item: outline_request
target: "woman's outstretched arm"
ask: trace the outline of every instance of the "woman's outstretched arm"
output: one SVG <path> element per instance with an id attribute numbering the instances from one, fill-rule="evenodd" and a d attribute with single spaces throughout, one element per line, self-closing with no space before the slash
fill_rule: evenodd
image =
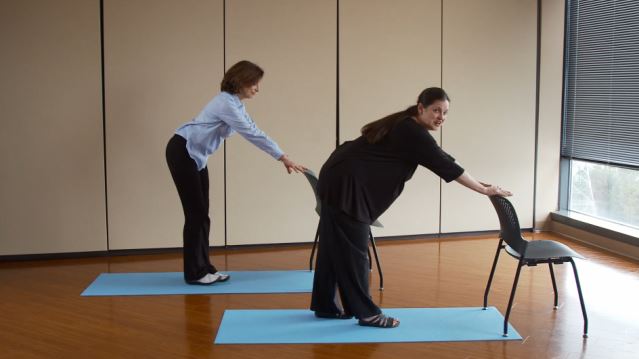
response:
<path id="1" fill-rule="evenodd" d="M 468 188 L 479 193 L 489 196 L 493 195 L 497 195 L 506 197 L 512 195 L 512 193 L 499 187 L 499 186 L 487 184 L 476 180 L 469 174 L 465 170 L 455 181 Z"/>

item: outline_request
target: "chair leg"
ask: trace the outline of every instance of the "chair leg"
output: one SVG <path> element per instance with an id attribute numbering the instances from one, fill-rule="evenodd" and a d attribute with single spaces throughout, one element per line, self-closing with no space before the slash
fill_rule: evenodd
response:
<path id="1" fill-rule="evenodd" d="M 368 249 L 369 268 L 369 271 L 372 271 L 372 258 L 371 254 L 370 247 L 366 248 Z"/>
<path id="2" fill-rule="evenodd" d="M 570 262 L 572 266 L 575 278 L 579 296 L 582 312 L 584 321 L 584 325 L 583 338 L 587 338 L 588 336 L 588 320 L 584 301 L 581 288 L 579 279 L 575 263 L 574 262 L 573 258 L 570 258 Z"/>
<path id="3" fill-rule="evenodd" d="M 309 263 L 309 271 L 312 271 L 313 269 L 313 261 L 316 249 L 318 243 L 319 235 L 319 222 L 318 224 L 313 245 Z"/>
<path id="4" fill-rule="evenodd" d="M 521 269 L 523 266 L 523 259 L 520 259 L 517 269 L 509 301 L 504 321 L 504 327 L 503 336 L 506 337 L 508 336 L 508 321 L 514 299 L 517 286 Z"/>
<path id="5" fill-rule="evenodd" d="M 380 291 L 383 291 L 384 285 L 382 268 L 380 263 L 375 240 L 369 228 L 369 236 L 372 246 L 375 258 L 377 267 L 379 273 L 380 279 Z M 369 261 L 371 261 L 370 258 L 370 254 L 369 257 Z"/>
<path id="6" fill-rule="evenodd" d="M 489 291 L 491 286 L 499 256 L 500 252 L 503 247 L 502 244 L 503 240 L 500 239 L 494 259 L 492 267 L 487 284 L 485 291 L 484 298 L 483 309 L 486 310 L 487 308 L 487 302 Z"/>
<path id="7" fill-rule="evenodd" d="M 558 294 L 556 282 L 554 272 L 553 266 L 552 262 L 548 262 L 554 293 L 554 310 L 558 309 Z"/>

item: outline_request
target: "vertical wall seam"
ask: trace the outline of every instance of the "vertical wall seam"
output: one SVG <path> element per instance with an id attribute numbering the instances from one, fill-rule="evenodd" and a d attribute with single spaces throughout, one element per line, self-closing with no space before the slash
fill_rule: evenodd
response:
<path id="1" fill-rule="evenodd" d="M 444 88 L 443 87 L 443 65 L 444 67 L 443 58 L 443 43 L 444 21 L 444 14 L 443 16 L 444 8 L 444 0 L 441 0 L 440 3 L 440 87 Z M 439 203 L 438 230 L 438 234 L 441 235 L 442 233 L 442 205 L 443 185 L 441 177 L 439 180 Z M 440 144 L 443 149 L 443 126 L 440 130 Z"/>
<path id="2" fill-rule="evenodd" d="M 534 146 L 534 163 L 533 186 L 532 230 L 537 230 L 536 221 L 537 185 L 537 181 L 539 149 L 539 116 L 540 94 L 540 73 L 541 65 L 540 67 L 541 59 L 541 25 L 542 19 L 541 15 L 542 5 L 542 0 L 537 0 L 537 32 L 536 55 L 536 83 L 535 106 L 535 123 Z"/>
<path id="3" fill-rule="evenodd" d="M 100 36 L 100 56 L 101 78 L 101 96 L 102 118 L 103 156 L 104 182 L 105 208 L 105 218 L 106 240 L 106 250 L 108 255 L 110 248 L 109 221 L 108 198 L 108 188 L 107 184 L 108 180 L 107 173 L 107 155 L 106 132 L 106 110 L 105 103 L 106 105 L 105 97 L 106 99 L 105 90 L 105 63 L 104 59 L 105 55 L 104 46 L 104 1 L 100 0 L 99 5 Z"/>
<path id="4" fill-rule="evenodd" d="M 336 0 L 336 145 L 336 149 L 340 143 L 340 88 L 340 64 L 339 59 L 340 53 L 339 49 L 340 45 L 339 36 L 340 36 L 339 17 L 339 0 Z"/>
<path id="5" fill-rule="evenodd" d="M 223 148 L 223 180 L 224 202 L 224 247 L 227 248 L 228 232 L 227 205 L 227 150 L 226 141 L 224 141 Z M 226 0 L 222 0 L 223 8 L 223 22 L 222 20 L 223 28 L 223 70 L 222 68 L 223 77 L 226 70 Z"/>

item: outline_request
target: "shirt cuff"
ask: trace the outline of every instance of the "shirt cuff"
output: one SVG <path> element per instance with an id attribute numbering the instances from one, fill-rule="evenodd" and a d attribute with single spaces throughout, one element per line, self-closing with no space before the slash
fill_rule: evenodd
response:
<path id="1" fill-rule="evenodd" d="M 279 160 L 282 156 L 284 153 L 281 149 L 277 148 L 279 149 L 275 149 L 271 154 L 274 159 Z"/>

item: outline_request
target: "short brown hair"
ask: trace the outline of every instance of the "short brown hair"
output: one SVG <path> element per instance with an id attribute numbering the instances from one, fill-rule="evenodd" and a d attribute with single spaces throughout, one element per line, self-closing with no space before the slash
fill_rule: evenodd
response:
<path id="1" fill-rule="evenodd" d="M 260 81 L 264 74 L 263 69 L 250 61 L 242 60 L 235 64 L 227 70 L 221 83 L 221 90 L 233 94 L 237 94 L 242 88 L 256 84 Z"/>

